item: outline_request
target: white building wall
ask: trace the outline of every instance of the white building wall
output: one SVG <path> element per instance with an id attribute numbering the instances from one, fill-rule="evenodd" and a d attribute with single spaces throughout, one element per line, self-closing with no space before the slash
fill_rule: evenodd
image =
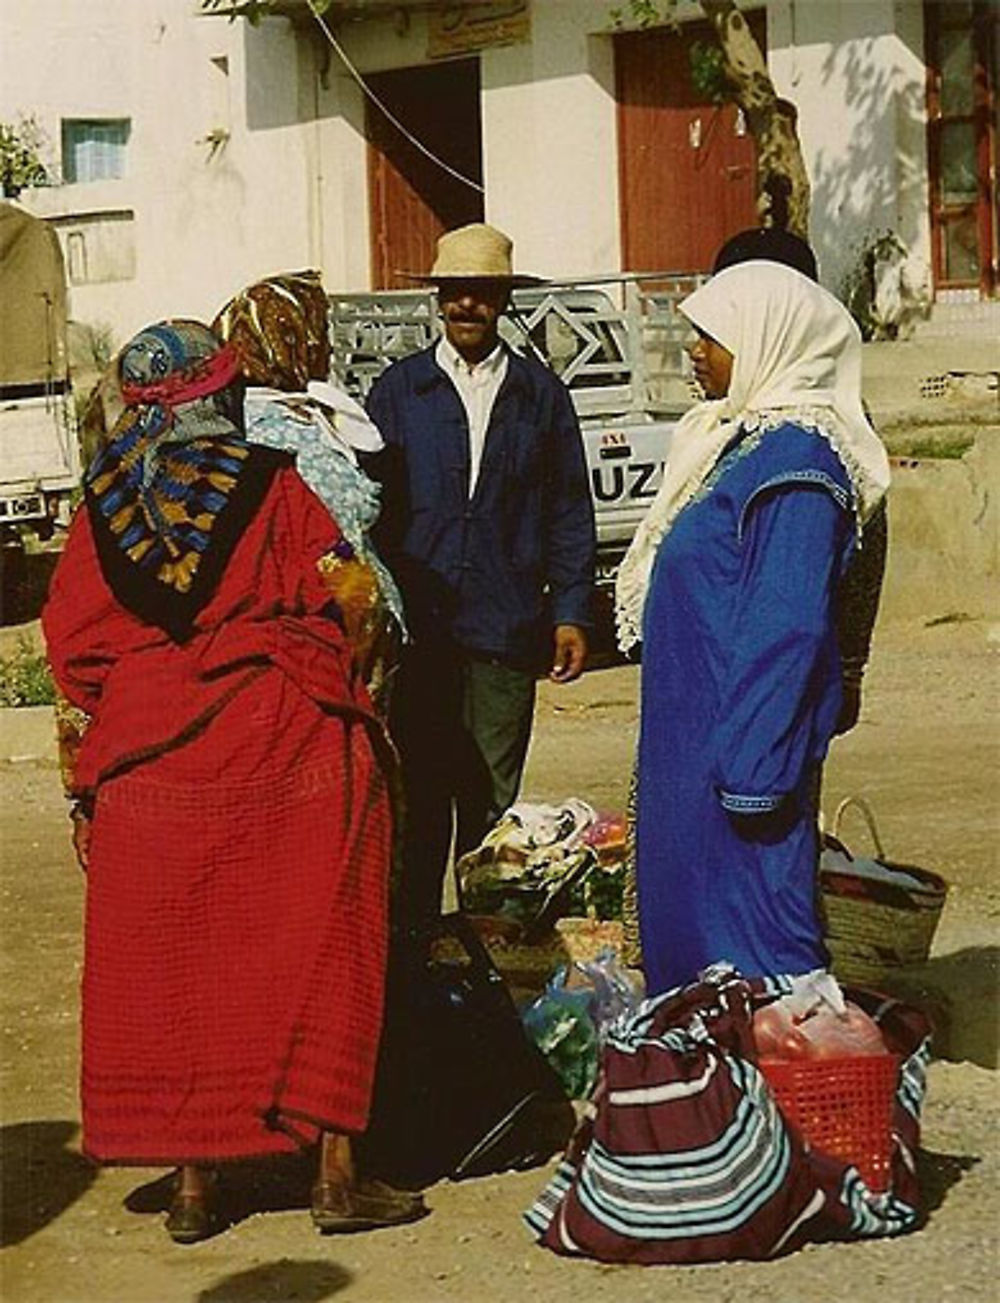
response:
<path id="1" fill-rule="evenodd" d="M 197 0 L 113 0 L 69 6 L 59 0 L 4 0 L 0 69 L 0 117 L 11 121 L 19 112 L 34 113 L 47 132 L 58 160 L 61 118 L 129 118 L 132 123 L 124 178 L 23 192 L 24 205 L 46 217 L 93 216 L 109 210 L 133 212 L 135 279 L 72 285 L 71 314 L 77 321 L 109 324 L 118 340 L 158 315 L 210 316 L 232 291 L 264 272 L 312 263 L 321 253 L 312 212 L 307 136 L 302 124 L 299 41 L 287 19 L 267 20 L 260 28 L 197 15 Z"/>
<path id="2" fill-rule="evenodd" d="M 210 315 L 233 290 L 266 272 L 317 265 L 332 288 L 363 289 L 370 285 L 370 224 L 363 93 L 316 26 L 269 18 L 258 28 L 198 14 L 198 0 L 89 0 L 85 6 L 56 0 L 3 0 L 3 38 L 0 42 L 0 119 L 34 112 L 58 149 L 61 117 L 130 117 L 132 125 L 127 174 L 122 180 L 25 192 L 24 202 L 45 216 L 133 211 L 135 279 L 73 286 L 70 309 L 77 320 L 110 323 L 119 339 L 156 315 Z M 812 234 L 826 283 L 836 290 L 865 238 L 891 228 L 912 248 L 918 276 L 927 265 L 929 250 L 920 0 L 768 0 L 768 59 L 778 90 L 799 105 L 801 138 L 813 184 Z M 612 9 L 607 0 L 533 0 L 531 42 L 480 53 L 486 217 L 512 234 L 519 268 L 554 277 L 616 271 L 621 265 Z M 427 14 L 415 8 L 342 24 L 336 35 L 362 74 L 427 63 Z M 680 19 L 701 15 L 693 0 L 683 0 L 676 12 Z M 214 151 L 207 137 L 218 129 L 225 137 Z"/>
<path id="3" fill-rule="evenodd" d="M 778 92 L 797 104 L 803 150 L 813 186 L 812 235 L 825 284 L 838 289 L 866 241 L 889 229 L 898 233 L 911 251 L 911 279 L 927 281 L 929 245 L 921 0 L 767 0 L 768 64 Z M 620 268 L 620 225 L 612 6 L 604 0 L 533 0 L 531 42 L 481 52 L 483 139 L 487 218 L 514 236 L 518 266 L 547 276 L 561 276 L 614 271 Z M 427 29 L 424 15 L 413 11 L 405 20 L 396 14 L 346 26 L 341 36 L 353 59 L 364 72 L 427 63 Z M 679 21 L 704 17 L 694 0 L 681 0 L 674 12 Z"/>
<path id="4" fill-rule="evenodd" d="M 482 61 L 484 158 L 488 219 L 515 236 L 518 265 L 524 270 L 552 278 L 617 271 L 620 259 L 613 45 L 608 35 L 589 36 L 576 11 L 563 3 L 535 9 L 532 43 L 484 52 Z"/>
<path id="5" fill-rule="evenodd" d="M 862 247 L 888 229 L 898 234 L 911 252 L 911 276 L 928 281 L 930 249 L 924 84 L 922 7 L 918 0 L 773 0 L 768 6 L 768 63 L 777 91 L 799 107 L 799 134 L 812 186 L 811 235 L 825 283 L 836 291 L 857 262 Z"/>

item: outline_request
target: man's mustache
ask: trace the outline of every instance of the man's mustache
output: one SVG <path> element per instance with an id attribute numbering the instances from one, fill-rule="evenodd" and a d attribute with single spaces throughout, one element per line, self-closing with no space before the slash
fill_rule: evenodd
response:
<path id="1" fill-rule="evenodd" d="M 483 314 L 455 309 L 451 309 L 445 311 L 445 316 L 448 321 L 453 323 L 472 324 L 487 324 L 487 318 Z"/>

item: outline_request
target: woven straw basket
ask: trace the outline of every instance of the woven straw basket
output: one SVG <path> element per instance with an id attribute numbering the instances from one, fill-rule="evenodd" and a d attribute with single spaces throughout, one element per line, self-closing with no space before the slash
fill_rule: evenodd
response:
<path id="1" fill-rule="evenodd" d="M 826 938 L 836 976 L 842 981 L 863 986 L 876 986 L 901 968 L 926 962 L 949 887 L 943 878 L 919 867 L 887 861 L 870 806 L 859 797 L 847 797 L 840 803 L 833 818 L 831 832 L 825 835 L 820 864 L 820 892 Z M 844 813 L 853 806 L 864 817 L 875 852 L 875 861 L 853 856 L 838 837 Z M 860 870 L 876 865 L 886 872 L 875 880 Z"/>

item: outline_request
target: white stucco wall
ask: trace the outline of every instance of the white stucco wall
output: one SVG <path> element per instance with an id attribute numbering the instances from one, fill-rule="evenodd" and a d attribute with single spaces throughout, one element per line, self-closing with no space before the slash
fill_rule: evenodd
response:
<path id="1" fill-rule="evenodd" d="M 119 339 L 156 315 L 209 315 L 240 285 L 274 270 L 318 265 L 331 288 L 364 289 L 370 284 L 370 226 L 363 94 L 317 28 L 272 18 L 258 28 L 198 14 L 198 0 L 3 0 L 3 37 L 0 41 L 0 119 L 35 112 L 58 151 L 61 117 L 130 117 L 132 124 L 127 176 L 117 181 L 25 192 L 24 202 L 45 215 L 134 210 L 135 279 L 74 286 L 70 309 L 78 320 L 110 323 Z M 827 284 L 836 288 L 863 238 L 891 227 L 911 247 L 918 277 L 926 266 L 929 251 L 920 0 L 768 0 L 769 63 L 778 89 L 799 105 L 802 140 L 814 188 L 812 233 Z M 549 277 L 613 272 L 621 266 L 611 0 L 533 0 L 531 43 L 484 50 L 480 57 L 486 217 L 512 234 L 518 266 Z M 427 63 L 427 14 L 414 9 L 343 24 L 336 34 L 362 73 Z M 214 155 L 204 137 L 219 126 L 230 134 Z M 683 0 L 678 18 L 701 15 L 695 0 Z"/>
<path id="2" fill-rule="evenodd" d="M 126 174 L 122 179 L 23 192 L 24 205 L 46 216 L 128 209 L 134 211 L 135 279 L 72 286 L 71 313 L 77 321 L 109 323 L 119 339 L 157 315 L 211 315 L 229 293 L 263 272 L 310 263 L 320 252 L 315 222 L 311 220 L 310 159 L 301 119 L 300 60 L 294 31 L 285 19 L 268 20 L 258 29 L 198 15 L 196 0 L 111 0 L 80 6 L 53 0 L 4 0 L 3 39 L 0 43 L 0 115 L 7 121 L 21 112 L 34 113 L 50 135 L 58 158 L 61 118 L 131 118 Z M 204 138 L 216 127 L 230 133 L 214 154 Z"/>
<path id="3" fill-rule="evenodd" d="M 482 56 L 484 163 L 488 219 L 515 236 L 518 263 L 522 269 L 551 278 L 617 271 L 620 261 L 613 51 L 610 35 L 590 36 L 580 20 L 582 6 L 555 4 L 534 10 L 532 44 L 486 51 Z"/>
<path id="4" fill-rule="evenodd" d="M 777 91 L 798 105 L 800 137 L 812 186 L 811 234 L 826 285 L 837 290 L 866 240 L 887 230 L 895 231 L 911 251 L 912 275 L 924 280 L 930 258 L 925 123 L 922 8 L 918 0 L 774 0 L 768 6 L 768 63 Z"/>

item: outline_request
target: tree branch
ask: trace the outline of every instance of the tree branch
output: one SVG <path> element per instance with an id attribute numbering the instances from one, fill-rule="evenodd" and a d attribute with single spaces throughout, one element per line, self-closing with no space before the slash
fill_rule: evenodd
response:
<path id="1" fill-rule="evenodd" d="M 785 227 L 808 239 L 810 188 L 797 131 L 797 111 L 791 102 L 778 97 L 759 46 L 733 0 L 699 0 L 702 10 L 712 24 L 723 52 L 734 99 L 744 112 L 757 146 L 757 175 L 758 209 L 761 225 Z"/>

